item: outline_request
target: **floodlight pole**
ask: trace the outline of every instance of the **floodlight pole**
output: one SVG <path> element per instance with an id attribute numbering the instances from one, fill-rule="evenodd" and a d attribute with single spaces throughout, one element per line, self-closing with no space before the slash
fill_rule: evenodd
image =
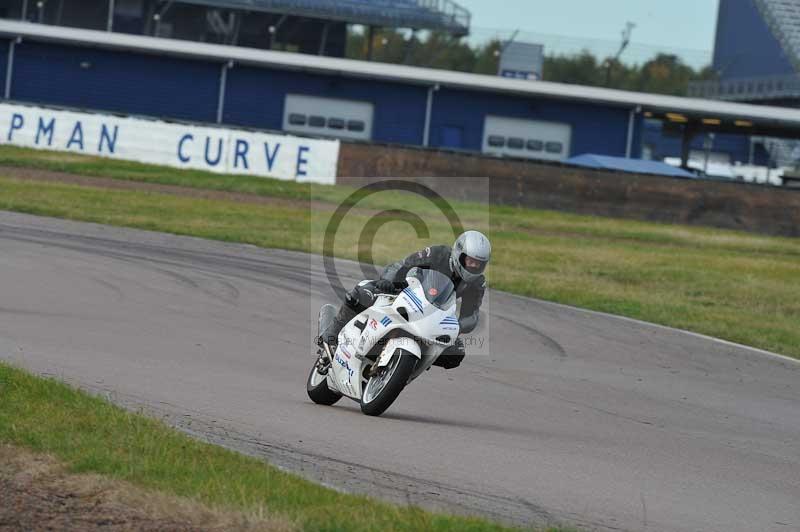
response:
<path id="1" fill-rule="evenodd" d="M 330 27 L 330 22 L 325 22 L 323 27 L 323 31 L 321 37 L 318 55 L 323 57 L 326 53 L 327 43 L 329 35 Z"/>
<path id="2" fill-rule="evenodd" d="M 626 153 L 625 157 L 629 159 L 632 158 L 633 144 L 634 135 L 635 131 L 635 118 L 642 110 L 641 106 L 638 106 L 630 110 L 629 115 L 628 128 L 627 132 L 626 145 Z"/>
<path id="3" fill-rule="evenodd" d="M 373 45 L 374 31 L 375 27 L 371 25 L 368 27 L 367 38 L 367 60 L 371 60 L 373 55 Z"/>
<path id="4" fill-rule="evenodd" d="M 7 60 L 5 81 L 4 96 L 6 100 L 10 100 L 12 88 L 15 52 L 15 46 L 22 41 L 21 37 L 18 37 L 10 41 Z"/>
<path id="5" fill-rule="evenodd" d="M 166 14 L 172 5 L 173 0 L 166 0 L 160 2 L 153 16 L 153 19 L 155 22 L 153 33 L 154 36 L 158 36 L 159 32 L 160 32 L 161 20 Z"/>
<path id="6" fill-rule="evenodd" d="M 107 32 L 113 32 L 113 26 L 115 6 L 115 0 L 109 0 L 108 9 Z"/>
<path id="7" fill-rule="evenodd" d="M 691 144 L 697 131 L 697 127 L 693 122 L 689 122 L 683 125 L 683 132 L 681 148 L 681 168 L 689 170 L 689 165 L 691 150 Z"/>
<path id="8" fill-rule="evenodd" d="M 278 33 L 284 23 L 287 19 L 287 15 L 282 15 L 275 24 L 269 27 L 270 39 L 270 50 L 274 49 L 275 45 L 277 41 Z"/>
<path id="9" fill-rule="evenodd" d="M 408 64 L 412 54 L 416 40 L 416 36 L 418 31 L 417 29 L 412 29 L 411 35 L 406 43 L 403 60 L 403 64 Z"/>
<path id="10" fill-rule="evenodd" d="M 712 151 L 715 135 L 715 134 L 711 132 L 707 132 L 704 141 L 704 163 L 703 174 L 707 176 L 710 157 L 711 149 Z"/>
<path id="11" fill-rule="evenodd" d="M 514 43 L 516 39 L 520 32 L 520 30 L 516 29 L 511 36 L 503 45 L 501 49 L 501 55 Z"/>
<path id="12" fill-rule="evenodd" d="M 234 63 L 232 60 L 223 64 L 221 67 L 218 96 L 217 114 L 216 121 L 220 125 L 224 119 L 224 114 L 227 86 L 228 71 L 234 67 Z"/>
<path id="13" fill-rule="evenodd" d="M 623 52 L 626 50 L 630 43 L 632 32 L 636 25 L 631 22 L 627 22 L 625 28 L 622 32 L 622 42 L 620 48 L 612 60 L 608 59 L 606 60 L 607 64 L 605 85 L 609 86 L 611 82 L 611 75 L 614 62 L 618 62 Z"/>
<path id="14" fill-rule="evenodd" d="M 436 84 L 429 88 L 427 97 L 424 129 L 423 134 L 423 147 L 430 147 L 430 135 L 434 98 L 435 92 L 440 91 L 440 85 Z"/>

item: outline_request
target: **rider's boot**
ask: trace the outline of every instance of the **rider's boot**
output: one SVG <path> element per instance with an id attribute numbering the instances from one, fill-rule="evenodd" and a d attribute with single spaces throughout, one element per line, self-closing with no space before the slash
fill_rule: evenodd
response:
<path id="1" fill-rule="evenodd" d="M 347 323 L 353 319 L 359 313 L 346 303 L 339 308 L 339 310 L 336 315 L 328 327 L 317 339 L 317 344 L 321 346 L 324 341 L 330 348 L 333 353 L 338 345 L 338 335 Z"/>
<path id="2" fill-rule="evenodd" d="M 465 357 L 465 347 L 462 339 L 458 338 L 454 344 L 446 349 L 436 360 L 433 365 L 449 370 L 449 369 L 453 369 L 459 366 Z"/>
<path id="3" fill-rule="evenodd" d="M 338 345 L 338 335 L 345 325 L 361 312 L 373 304 L 375 297 L 375 288 L 373 282 L 362 282 L 345 294 L 345 301 L 340 307 L 335 317 L 327 328 L 317 339 L 317 343 L 321 348 L 324 342 L 331 348 L 331 352 L 335 351 Z"/>

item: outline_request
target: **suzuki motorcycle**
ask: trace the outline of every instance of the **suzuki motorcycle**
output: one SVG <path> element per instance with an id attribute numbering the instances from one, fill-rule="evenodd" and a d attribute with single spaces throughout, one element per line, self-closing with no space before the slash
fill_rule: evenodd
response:
<path id="1" fill-rule="evenodd" d="M 417 268 L 408 271 L 405 288 L 398 294 L 377 294 L 372 305 L 354 318 L 343 328 L 338 337 L 338 344 L 334 352 L 328 343 L 322 342 L 314 365 L 307 380 L 307 395 L 317 404 L 332 405 L 345 396 L 360 403 L 361 410 L 365 415 L 379 416 L 393 403 L 408 384 L 430 368 L 443 351 L 454 344 L 459 334 L 455 288 L 449 277 L 437 271 Z M 326 331 L 337 311 L 333 305 L 326 304 L 319 311 L 319 335 Z"/>

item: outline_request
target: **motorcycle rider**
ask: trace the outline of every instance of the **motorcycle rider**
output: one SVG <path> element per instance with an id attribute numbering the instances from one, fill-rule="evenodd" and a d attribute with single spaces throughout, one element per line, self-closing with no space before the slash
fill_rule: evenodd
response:
<path id="1" fill-rule="evenodd" d="M 338 342 L 338 335 L 341 330 L 350 320 L 370 306 L 375 301 L 375 293 L 397 293 L 398 289 L 404 287 L 406 275 L 409 270 L 416 267 L 435 270 L 451 278 L 456 290 L 456 297 L 461 299 L 459 323 L 461 333 L 470 333 L 478 326 L 479 312 L 486 286 L 484 271 L 491 257 L 491 245 L 487 237 L 478 231 L 467 231 L 457 238 L 452 248 L 445 245 L 433 246 L 413 254 L 403 260 L 387 266 L 378 280 L 369 282 L 362 282 L 346 294 L 346 301 L 340 308 L 334 320 L 317 342 L 325 340 L 334 350 Z M 458 339 L 455 344 L 442 353 L 434 365 L 451 369 L 459 366 L 465 355 L 464 342 Z"/>

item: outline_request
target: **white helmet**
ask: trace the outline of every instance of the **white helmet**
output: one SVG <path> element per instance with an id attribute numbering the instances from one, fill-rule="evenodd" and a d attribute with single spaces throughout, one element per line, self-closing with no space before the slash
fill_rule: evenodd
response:
<path id="1" fill-rule="evenodd" d="M 459 275 L 465 282 L 472 282 L 478 279 L 483 273 L 491 257 L 491 245 L 487 237 L 478 231 L 467 231 L 459 236 L 453 247 L 450 260 L 451 269 Z M 477 264 L 473 264 L 468 267 L 467 258 L 472 259 Z"/>

